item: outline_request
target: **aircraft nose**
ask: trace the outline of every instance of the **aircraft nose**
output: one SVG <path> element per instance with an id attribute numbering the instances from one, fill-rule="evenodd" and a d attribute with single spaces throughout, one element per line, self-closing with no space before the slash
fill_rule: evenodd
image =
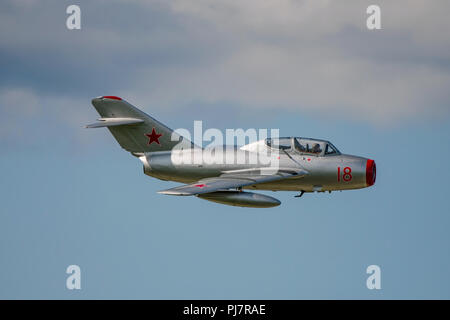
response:
<path id="1" fill-rule="evenodd" d="M 374 160 L 370 159 L 368 159 L 366 163 L 366 182 L 367 186 L 373 186 L 376 180 L 376 165 Z"/>

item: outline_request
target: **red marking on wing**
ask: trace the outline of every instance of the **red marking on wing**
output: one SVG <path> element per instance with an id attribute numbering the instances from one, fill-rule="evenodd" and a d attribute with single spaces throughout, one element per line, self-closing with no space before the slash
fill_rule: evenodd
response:
<path id="1" fill-rule="evenodd" d="M 206 187 L 206 184 L 197 184 L 193 186 L 201 188 Z"/>

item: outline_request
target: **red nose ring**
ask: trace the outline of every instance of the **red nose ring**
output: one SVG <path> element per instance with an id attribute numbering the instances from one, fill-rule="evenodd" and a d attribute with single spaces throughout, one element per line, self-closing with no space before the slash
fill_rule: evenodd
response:
<path id="1" fill-rule="evenodd" d="M 369 159 L 368 161 L 367 159 L 366 170 L 366 183 L 368 187 L 373 186 L 377 177 L 377 166 L 375 165 L 375 161 Z"/>
<path id="2" fill-rule="evenodd" d="M 366 182 L 367 186 L 373 186 L 376 180 L 376 168 L 375 161 L 370 159 L 368 161 L 367 159 L 366 170 Z"/>

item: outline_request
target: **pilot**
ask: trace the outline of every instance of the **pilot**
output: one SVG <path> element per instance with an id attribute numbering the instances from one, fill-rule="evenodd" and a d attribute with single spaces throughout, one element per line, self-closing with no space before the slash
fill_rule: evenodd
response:
<path id="1" fill-rule="evenodd" d="M 314 153 L 320 153 L 321 151 L 320 145 L 316 143 L 317 144 L 314 144 L 312 151 Z"/>

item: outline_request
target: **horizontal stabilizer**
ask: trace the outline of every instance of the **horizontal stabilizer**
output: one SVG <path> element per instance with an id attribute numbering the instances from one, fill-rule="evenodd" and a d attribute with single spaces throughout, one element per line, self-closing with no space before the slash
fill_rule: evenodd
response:
<path id="1" fill-rule="evenodd" d="M 141 119 L 131 118 L 99 118 L 98 121 L 100 121 L 92 124 L 86 125 L 86 128 L 91 128 L 108 127 L 115 126 L 128 125 L 142 123 L 145 121 Z"/>
<path id="2" fill-rule="evenodd" d="M 188 148 L 191 147 L 192 143 L 149 115 L 135 107 L 120 97 L 114 96 L 103 96 L 92 99 L 92 104 L 101 117 L 98 122 L 87 126 L 89 128 L 94 128 L 105 127 L 109 130 L 121 147 L 130 152 L 135 153 L 152 152 L 167 151 L 171 150 L 176 146 Z"/>

